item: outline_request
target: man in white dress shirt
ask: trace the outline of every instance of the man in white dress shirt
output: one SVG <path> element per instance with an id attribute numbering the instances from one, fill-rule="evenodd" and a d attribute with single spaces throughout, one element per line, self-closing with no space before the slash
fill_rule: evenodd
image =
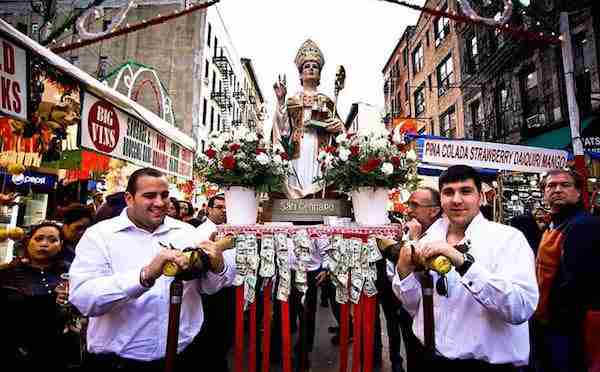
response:
<path id="1" fill-rule="evenodd" d="M 413 331 L 423 343 L 424 337 L 422 298 L 422 289 L 418 273 L 414 273 L 417 264 L 440 254 L 449 258 L 455 268 L 447 274 L 447 293 L 444 297 L 434 290 L 435 338 L 436 354 L 427 361 L 427 370 L 452 370 L 485 372 L 490 371 L 515 371 L 517 367 L 527 365 L 530 348 L 527 320 L 531 317 L 537 305 L 539 295 L 535 275 L 533 254 L 523 234 L 514 228 L 486 220 L 479 212 L 481 193 L 481 179 L 473 168 L 461 164 L 447 169 L 439 178 L 441 205 L 445 216 L 435 222 L 421 239 L 412 253 L 410 248 L 402 250 L 396 267 L 397 271 L 393 284 L 394 291 L 414 320 Z M 454 247 L 468 241 L 471 247 L 468 253 L 462 253 Z M 435 282 L 438 278 L 437 274 L 433 274 Z"/>
<path id="2" fill-rule="evenodd" d="M 200 330 L 203 322 L 201 293 L 214 293 L 224 286 L 232 283 L 235 269 L 229 261 L 223 259 L 223 255 L 214 243 L 206 241 L 198 244 L 194 227 L 166 216 L 169 195 L 167 180 L 161 172 L 150 168 L 143 168 L 133 173 L 128 182 L 126 193 L 127 208 L 117 217 L 103 221 L 88 229 L 77 246 L 77 255 L 70 269 L 70 301 L 85 315 L 90 317 L 87 337 L 91 363 L 86 370 L 93 371 L 121 369 L 140 371 L 163 371 L 165 358 L 169 305 L 169 288 L 172 278 L 162 276 L 163 266 L 168 262 L 173 262 L 184 269 L 188 267 L 187 259 L 180 251 L 185 248 L 199 246 L 208 254 L 211 268 L 204 278 L 184 282 L 178 350 L 177 371 L 189 370 L 191 366 L 189 345 Z M 162 245 L 171 245 L 178 249 L 165 249 Z"/>
<path id="3" fill-rule="evenodd" d="M 203 361 L 202 368 L 208 371 L 221 372 L 229 372 L 227 355 L 232 346 L 235 329 L 235 287 L 227 287 L 214 294 L 202 294 L 204 312 L 206 323 L 196 340 L 201 350 L 211 357 Z M 217 231 L 217 226 L 226 223 L 226 210 L 224 194 L 217 194 L 210 198 L 207 204 L 207 218 L 197 229 L 197 238 L 202 240 L 212 239 Z M 225 251 L 224 256 L 235 263 L 235 249 Z"/>

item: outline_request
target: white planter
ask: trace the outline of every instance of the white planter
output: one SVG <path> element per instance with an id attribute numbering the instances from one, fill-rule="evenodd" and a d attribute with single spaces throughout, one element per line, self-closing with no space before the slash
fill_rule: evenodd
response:
<path id="1" fill-rule="evenodd" d="M 360 187 L 357 191 L 353 191 L 351 195 L 355 220 L 358 224 L 367 226 L 382 225 L 389 223 L 387 208 L 389 197 L 389 190 L 385 188 Z"/>
<path id="2" fill-rule="evenodd" d="M 225 201 L 227 213 L 227 223 L 233 225 L 255 224 L 257 222 L 258 210 L 258 205 L 255 190 L 238 186 L 231 186 L 225 190 Z"/>

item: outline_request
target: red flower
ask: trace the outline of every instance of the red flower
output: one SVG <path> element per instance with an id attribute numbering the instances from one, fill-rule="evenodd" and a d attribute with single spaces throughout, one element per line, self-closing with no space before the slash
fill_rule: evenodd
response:
<path id="1" fill-rule="evenodd" d="M 258 155 L 262 153 L 266 153 L 266 149 L 264 148 L 257 148 L 255 152 Z"/>
<path id="2" fill-rule="evenodd" d="M 229 155 L 227 156 L 225 156 L 222 161 L 223 167 L 226 169 L 230 169 L 230 170 L 234 169 L 234 168 L 236 164 L 236 160 L 233 156 Z"/>
<path id="3" fill-rule="evenodd" d="M 283 153 L 280 153 L 281 158 L 284 160 L 289 160 L 289 157 L 287 153 L 285 152 L 281 152 Z"/>
<path id="4" fill-rule="evenodd" d="M 347 133 L 346 137 L 347 139 L 351 139 L 355 134 L 356 133 Z"/>
<path id="5" fill-rule="evenodd" d="M 400 157 L 396 156 L 392 156 L 390 159 L 390 160 L 394 167 L 399 168 L 401 164 L 401 160 Z"/>
<path id="6" fill-rule="evenodd" d="M 335 154 L 335 153 L 337 150 L 338 149 L 334 146 L 326 146 L 324 149 L 324 151 L 331 154 Z"/>
<path id="7" fill-rule="evenodd" d="M 359 155 L 360 150 L 358 146 L 351 146 L 349 149 L 351 153 L 351 155 L 356 157 L 357 156 Z"/>
<path id="8" fill-rule="evenodd" d="M 410 145 L 408 144 L 398 144 L 397 147 L 399 151 L 400 149 L 400 151 L 405 153 L 406 152 L 410 149 Z"/>
<path id="9" fill-rule="evenodd" d="M 208 148 L 205 152 L 209 159 L 213 159 L 215 156 L 217 152 L 212 148 Z"/>
<path id="10" fill-rule="evenodd" d="M 372 158 L 367 160 L 367 162 L 361 164 L 359 170 L 363 173 L 369 173 L 376 169 L 382 164 L 382 160 L 376 158 Z"/>
<path id="11" fill-rule="evenodd" d="M 240 148 L 241 147 L 240 144 L 234 143 L 233 143 L 229 145 L 229 150 L 234 153 L 236 153 Z"/>

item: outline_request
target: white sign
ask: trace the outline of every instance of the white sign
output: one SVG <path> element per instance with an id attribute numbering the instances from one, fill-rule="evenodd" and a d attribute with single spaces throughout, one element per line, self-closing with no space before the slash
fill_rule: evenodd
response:
<path id="1" fill-rule="evenodd" d="M 568 155 L 567 151 L 546 149 L 533 147 L 482 142 L 428 139 L 424 139 L 422 162 L 444 165 L 451 165 L 462 164 L 474 167 L 535 173 L 541 173 L 567 166 Z"/>
<path id="2" fill-rule="evenodd" d="M 24 121 L 27 121 L 27 83 L 26 74 L 27 64 L 26 51 L 8 40 L 0 37 L 0 113 L 15 117 Z"/>
<path id="3" fill-rule="evenodd" d="M 107 101 L 100 99 L 85 91 L 82 112 L 81 137 L 81 146 L 85 148 L 105 154 L 115 158 L 122 159 L 143 167 L 152 167 L 160 170 L 167 174 L 191 179 L 192 171 L 192 152 L 162 135 L 145 122 L 119 109 Z"/>

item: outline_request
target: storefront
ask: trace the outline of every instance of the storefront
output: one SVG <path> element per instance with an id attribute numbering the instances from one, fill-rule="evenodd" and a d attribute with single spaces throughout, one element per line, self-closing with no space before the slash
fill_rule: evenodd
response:
<path id="1" fill-rule="evenodd" d="M 186 185 L 192 178 L 192 164 L 195 145 L 194 140 L 140 105 L 102 83 L 30 39 L 0 19 L 0 175 L 3 179 L 1 192 L 20 192 L 20 203 L 14 208 L 3 208 L 0 212 L 1 223 L 11 226 L 19 225 L 26 226 L 47 218 L 56 217 L 52 213 L 71 202 L 85 202 L 87 193 L 98 183 L 106 186 L 106 193 L 124 190 L 128 174 L 140 167 L 153 167 L 166 173 L 173 184 Z M 0 243 L 0 258 L 8 258 L 12 255 L 5 243 Z"/>
<path id="2" fill-rule="evenodd" d="M 568 164 L 570 154 L 566 151 L 514 145 L 463 140 L 451 140 L 443 138 L 427 136 L 415 136 L 417 154 L 421 163 L 418 170 L 420 175 L 424 177 L 429 184 L 437 188 L 437 177 L 448 166 L 460 164 L 468 165 L 478 169 L 485 185 L 483 190 L 492 215 L 495 220 L 505 222 L 517 215 L 533 212 L 537 208 L 543 206 L 543 194 L 539 186 L 542 174 L 551 170 L 563 168 Z"/>

